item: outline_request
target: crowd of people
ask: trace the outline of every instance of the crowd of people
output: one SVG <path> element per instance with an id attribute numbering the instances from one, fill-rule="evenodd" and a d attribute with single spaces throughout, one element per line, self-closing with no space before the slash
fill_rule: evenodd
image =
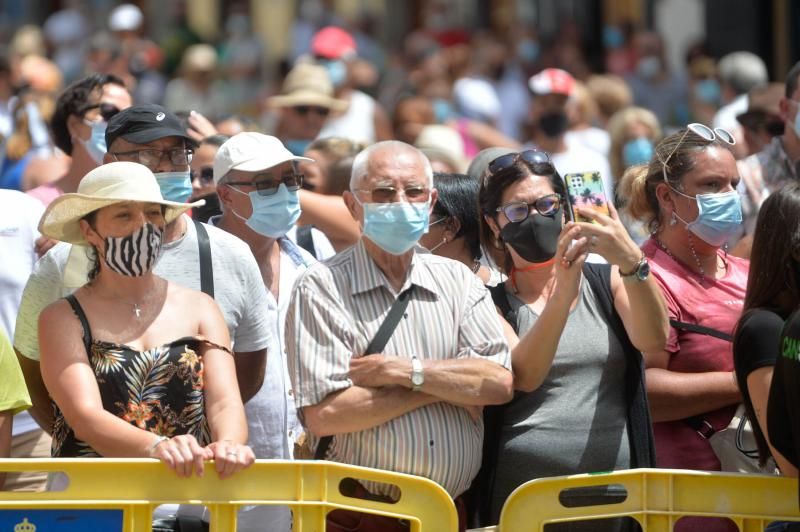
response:
<path id="1" fill-rule="evenodd" d="M 247 35 L 247 19 L 230 17 L 231 39 L 218 48 L 199 42 L 185 48 L 172 80 L 140 64 L 157 56 L 158 47 L 142 35 L 139 9 L 126 3 L 116 8 L 81 64 L 65 52 L 47 58 L 22 38 L 0 60 L 0 133 L 3 137 L 0 195 L 0 457 L 156 457 L 182 477 L 206 474 L 208 459 L 223 480 L 261 459 L 322 459 L 423 476 L 438 482 L 455 500 L 461 527 L 494 525 L 510 492 L 534 478 L 645 467 L 736 471 L 713 441 L 737 419 L 748 418 L 759 457 L 750 461 L 769 473 L 797 477 L 800 455 L 797 407 L 800 306 L 800 190 L 795 162 L 800 158 L 800 62 L 771 84 L 763 60 L 746 51 L 715 59 L 698 46 L 687 54 L 687 78 L 669 70 L 659 35 L 643 30 L 607 42 L 607 74 L 591 74 L 570 41 L 541 49 L 534 36 L 477 34 L 465 42 L 447 42 L 424 30 L 408 36 L 398 64 L 378 63 L 374 42 L 337 25 L 316 27 L 271 95 L 252 83 L 261 50 Z M 328 530 L 409 530 L 409 522 L 336 509 L 327 516 Z M 287 507 L 240 508 L 239 530 L 290 531 L 293 517 Z M 10 474 L 0 481 L 9 490 L 59 489 L 62 475 Z M 342 487 L 352 497 L 391 501 L 399 495 L 391 485 L 358 482 Z M 675 530 L 733 531 L 737 526 L 723 518 L 687 518 Z M 616 519 L 550 526 L 548 530 L 629 530 L 630 521 Z M 179 529 L 184 510 L 167 507 L 156 512 L 162 527 Z M 222 58 L 241 68 L 218 76 Z M 617 496 L 611 488 L 591 495 L 601 502 Z M 577 179 L 593 179 L 592 188 L 573 189 Z M 792 530 L 790 523 L 773 523 L 768 530 Z"/>

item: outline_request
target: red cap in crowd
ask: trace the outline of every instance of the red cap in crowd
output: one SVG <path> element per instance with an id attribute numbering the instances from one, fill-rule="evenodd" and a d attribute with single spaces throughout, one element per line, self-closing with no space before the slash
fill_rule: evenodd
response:
<path id="1" fill-rule="evenodd" d="M 333 26 L 329 26 L 322 29 L 315 34 L 311 43 L 311 47 L 313 55 L 329 59 L 340 59 L 350 55 L 355 55 L 357 49 L 355 40 L 348 32 L 338 27 Z"/>
<path id="2" fill-rule="evenodd" d="M 547 68 L 530 78 L 528 84 L 531 91 L 535 94 L 559 94 L 567 97 L 571 95 L 575 85 L 575 79 L 567 72 L 563 70 L 555 68 Z"/>

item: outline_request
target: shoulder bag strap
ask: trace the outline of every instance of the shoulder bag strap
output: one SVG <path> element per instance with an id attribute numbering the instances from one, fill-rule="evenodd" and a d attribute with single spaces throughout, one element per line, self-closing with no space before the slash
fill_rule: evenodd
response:
<path id="1" fill-rule="evenodd" d="M 389 311 L 389 312 L 365 351 L 366 354 L 371 354 L 380 353 L 383 349 L 400 321 L 409 303 L 413 286 L 411 286 L 399 294 Z M 323 460 L 332 441 L 333 436 L 325 436 L 320 439 L 315 452 L 315 460 Z"/>
<path id="2" fill-rule="evenodd" d="M 645 371 L 644 362 L 641 354 L 632 343 L 614 306 L 613 294 L 611 288 L 611 267 L 606 264 L 585 263 L 583 269 L 584 276 L 594 292 L 601 310 L 605 317 L 609 327 L 621 343 L 627 360 L 625 377 L 627 394 L 628 430 L 631 452 L 632 468 L 655 467 L 655 445 L 645 385 Z"/>
<path id="3" fill-rule="evenodd" d="M 316 252 L 313 240 L 312 229 L 312 225 L 306 225 L 302 226 L 297 226 L 296 241 L 297 245 L 310 253 L 314 258 L 318 258 Z"/>
<path id="4" fill-rule="evenodd" d="M 84 346 L 86 350 L 87 356 L 91 357 L 91 345 L 93 340 L 88 320 L 81 306 L 76 297 L 72 294 L 65 297 L 66 300 L 72 308 L 82 327 L 83 333 Z"/>
<path id="5" fill-rule="evenodd" d="M 204 224 L 196 220 L 193 220 L 197 231 L 198 245 L 199 249 L 200 271 L 201 291 L 214 298 L 214 290 L 213 267 L 209 236 Z"/>

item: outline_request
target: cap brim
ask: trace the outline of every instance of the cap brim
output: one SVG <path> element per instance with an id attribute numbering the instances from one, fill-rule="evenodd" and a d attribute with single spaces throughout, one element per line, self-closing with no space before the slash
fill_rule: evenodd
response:
<path id="1" fill-rule="evenodd" d="M 281 160 L 269 159 L 271 158 L 257 156 L 249 160 L 240 162 L 232 166 L 227 170 L 239 170 L 249 172 L 255 172 L 268 169 L 290 161 L 300 161 L 315 162 L 313 159 L 301 156 L 294 156 Z"/>
<path id="2" fill-rule="evenodd" d="M 190 203 L 180 203 L 164 200 L 159 201 L 143 200 L 128 198 L 104 198 L 75 193 L 63 195 L 57 198 L 48 206 L 39 223 L 39 229 L 40 233 L 53 239 L 79 245 L 87 245 L 80 228 L 79 221 L 92 212 L 111 205 L 124 202 L 139 201 L 145 203 L 156 203 L 166 207 L 164 215 L 166 223 L 170 223 L 187 210 L 204 205 L 206 200 L 200 200 Z"/>
<path id="3" fill-rule="evenodd" d="M 118 136 L 117 138 L 122 138 L 127 141 L 136 144 L 144 144 L 168 137 L 180 137 L 190 142 L 191 144 L 196 145 L 196 141 L 188 135 L 185 130 L 176 129 L 168 127 L 156 127 L 149 128 L 139 131 L 126 133 Z"/>

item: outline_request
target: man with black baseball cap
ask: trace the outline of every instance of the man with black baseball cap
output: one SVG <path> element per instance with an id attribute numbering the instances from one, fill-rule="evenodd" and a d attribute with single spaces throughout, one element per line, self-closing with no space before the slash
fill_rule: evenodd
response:
<path id="1" fill-rule="evenodd" d="M 266 365 L 266 349 L 270 342 L 270 330 L 267 296 L 258 266 L 247 244 L 223 230 L 193 222 L 183 214 L 167 225 L 164 232 L 162 252 L 153 271 L 162 278 L 213 295 L 222 311 L 233 342 L 237 375 L 243 400 L 248 401 L 262 386 Z M 191 191 L 189 180 L 189 165 L 192 142 L 176 116 L 165 108 L 154 105 L 136 105 L 120 112 L 110 119 L 106 132 L 107 151 L 103 162 L 132 161 L 145 165 L 155 173 L 165 199 L 185 201 Z M 86 248 L 60 242 L 39 261 L 25 288 L 17 320 L 14 342 L 33 402 L 32 415 L 47 432 L 52 431 L 52 406 L 39 372 L 38 317 L 42 309 L 56 300 L 69 294 L 88 281 L 89 266 Z M 177 199 L 181 178 L 186 180 L 188 191 L 184 197 Z"/>

